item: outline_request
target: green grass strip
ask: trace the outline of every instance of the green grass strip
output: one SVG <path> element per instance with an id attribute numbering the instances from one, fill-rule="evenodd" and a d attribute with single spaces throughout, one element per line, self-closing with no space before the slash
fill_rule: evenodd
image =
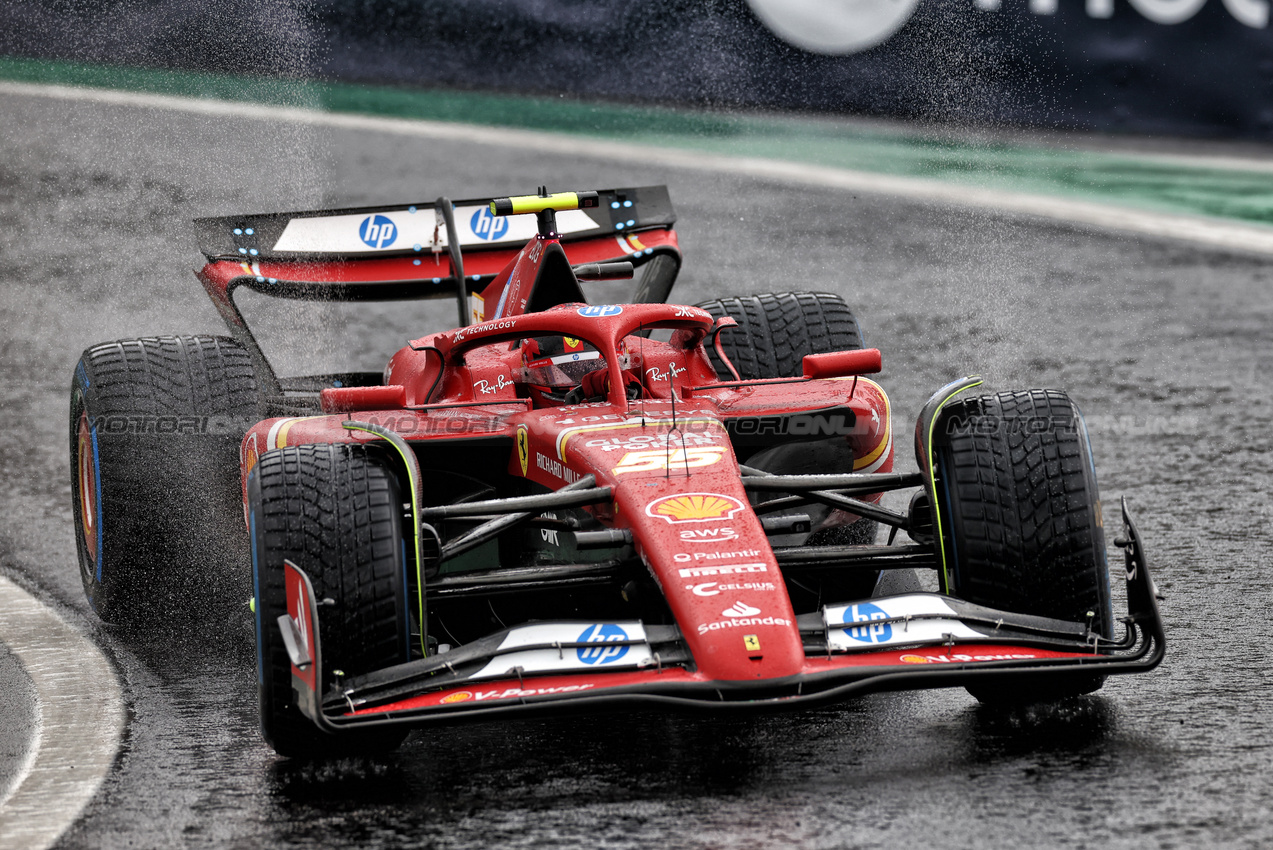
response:
<path id="1" fill-rule="evenodd" d="M 750 156 L 1121 205 L 1163 212 L 1210 216 L 1273 225 L 1273 172 L 1228 167 L 1214 168 L 1119 153 L 1079 150 L 1036 144 L 941 139 L 925 133 L 826 118 L 697 110 L 586 101 L 571 97 L 527 96 L 263 78 L 0 57 L 0 78 L 17 81 L 68 85 L 310 108 L 328 111 L 550 131 L 731 156 Z"/>

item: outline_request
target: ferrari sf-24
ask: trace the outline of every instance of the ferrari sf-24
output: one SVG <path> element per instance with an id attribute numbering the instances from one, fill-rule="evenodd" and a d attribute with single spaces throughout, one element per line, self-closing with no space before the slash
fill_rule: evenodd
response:
<path id="1" fill-rule="evenodd" d="M 197 275 L 228 326 L 230 335 L 154 337 L 103 343 L 85 351 L 72 380 L 70 439 L 79 558 L 87 598 L 102 619 L 140 629 L 189 603 L 188 595 L 251 597 L 263 736 L 282 756 L 309 757 L 393 749 L 412 727 L 550 712 L 645 709 L 745 712 L 818 706 L 872 691 L 961 686 L 987 702 L 1058 700 L 1095 691 L 1109 675 L 1150 670 L 1163 658 L 1164 635 L 1141 539 L 1124 503 L 1115 544 L 1122 549 L 1127 613 L 1115 618 L 1096 475 L 1082 414 L 1065 393 L 1048 388 L 986 393 L 969 377 L 936 390 L 909 430 L 897 431 L 886 391 L 871 378 L 882 366 L 843 299 L 823 291 L 729 296 L 694 306 L 666 302 L 682 262 L 667 188 L 662 186 L 197 220 L 204 265 Z M 455 298 L 457 327 L 410 339 L 379 372 L 278 376 L 234 297 L 242 290 L 282 299 L 346 302 Z M 591 303 L 584 287 L 636 278 L 627 303 Z M 894 471 L 897 448 L 914 452 L 915 471 Z"/>

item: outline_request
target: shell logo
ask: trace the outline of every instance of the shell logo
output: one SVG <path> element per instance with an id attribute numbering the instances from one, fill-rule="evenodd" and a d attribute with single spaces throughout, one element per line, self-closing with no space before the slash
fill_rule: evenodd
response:
<path id="1" fill-rule="evenodd" d="M 451 694 L 441 699 L 439 704 L 449 704 L 463 702 L 472 699 L 473 696 L 471 692 L 465 691 L 459 691 Z"/>
<path id="2" fill-rule="evenodd" d="M 932 660 L 925 656 L 910 654 L 900 656 L 899 661 L 910 664 L 926 664 Z"/>
<path id="3" fill-rule="evenodd" d="M 745 507 L 743 503 L 730 496 L 708 493 L 689 493 L 660 498 L 648 504 L 645 510 L 648 516 L 661 518 L 672 524 L 707 521 L 731 518 Z"/>

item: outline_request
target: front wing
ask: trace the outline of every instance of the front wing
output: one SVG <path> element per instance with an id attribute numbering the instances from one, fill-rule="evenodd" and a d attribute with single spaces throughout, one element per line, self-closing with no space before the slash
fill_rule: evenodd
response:
<path id="1" fill-rule="evenodd" d="M 988 609 L 938 594 L 914 593 L 830 606 L 797 619 L 807 655 L 802 673 L 779 680 L 715 681 L 697 674 L 675 626 L 647 626 L 637 621 L 533 623 L 509 629 L 451 651 L 342 680 L 338 687 L 321 694 L 322 657 L 317 604 L 307 575 L 288 561 L 286 582 L 288 613 L 277 619 L 292 662 L 293 686 L 302 712 L 327 733 L 393 725 L 425 725 L 531 713 L 648 708 L 750 711 L 804 708 L 870 692 L 965 685 L 1027 674 L 1063 683 L 1064 678 L 1145 672 L 1157 666 L 1165 654 L 1165 636 L 1140 534 L 1123 503 L 1124 535 L 1115 542 L 1124 549 L 1128 611 L 1122 638 L 1110 642 L 1091 635 L 1085 625 Z"/>

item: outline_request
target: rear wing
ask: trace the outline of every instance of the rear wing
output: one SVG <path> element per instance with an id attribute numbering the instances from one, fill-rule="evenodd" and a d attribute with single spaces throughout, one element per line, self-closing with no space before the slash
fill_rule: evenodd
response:
<path id="1" fill-rule="evenodd" d="M 349 374 L 280 381 L 234 300 L 240 286 L 270 297 L 323 301 L 401 301 L 459 297 L 463 325 L 472 321 L 467 298 L 488 286 L 538 231 L 535 214 L 495 216 L 491 209 L 492 198 L 451 201 L 441 198 L 429 203 L 203 218 L 194 221 L 199 247 L 208 261 L 196 274 L 236 340 L 249 351 L 268 394 L 277 399 L 294 391 L 309 394 L 336 381 L 346 385 L 376 380 L 374 375 Z M 563 211 L 556 218 L 561 243 L 572 266 L 626 262 L 640 273 L 628 302 L 665 302 L 679 272 L 682 258 L 673 226 L 676 219 L 666 185 L 599 190 L 595 208 Z M 455 245 L 446 219 L 454 221 Z"/>
<path id="2" fill-rule="evenodd" d="M 194 223 L 201 252 L 210 261 L 340 261 L 445 255 L 450 241 L 440 204 L 436 201 L 411 205 L 365 207 L 196 219 Z M 567 211 L 556 216 L 562 243 L 601 238 L 613 239 L 629 233 L 671 228 L 676 219 L 666 185 L 598 191 L 600 203 L 596 208 Z M 492 198 L 452 201 L 457 233 L 464 254 L 520 247 L 536 235 L 535 215 L 494 216 L 491 211 Z"/>

